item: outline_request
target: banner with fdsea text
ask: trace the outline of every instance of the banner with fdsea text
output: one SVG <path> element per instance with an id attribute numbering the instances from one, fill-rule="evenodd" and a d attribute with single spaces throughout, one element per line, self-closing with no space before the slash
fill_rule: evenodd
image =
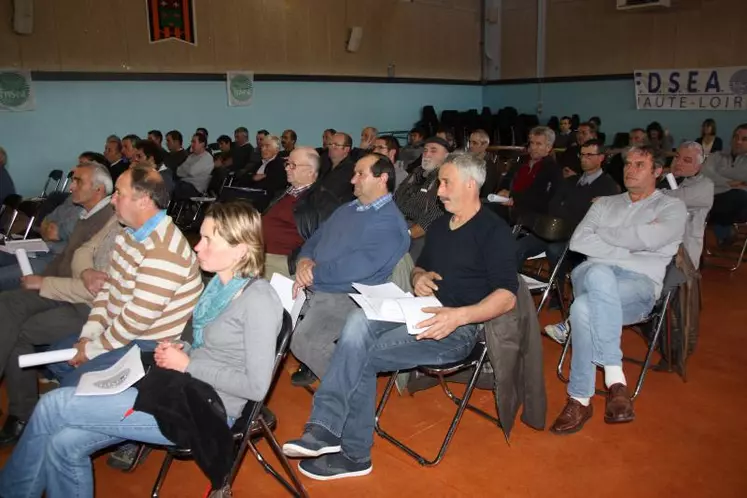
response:
<path id="1" fill-rule="evenodd" d="M 643 70 L 636 70 L 634 74 L 637 109 L 680 110 L 747 110 L 747 67 L 725 67 L 721 68 Z"/>

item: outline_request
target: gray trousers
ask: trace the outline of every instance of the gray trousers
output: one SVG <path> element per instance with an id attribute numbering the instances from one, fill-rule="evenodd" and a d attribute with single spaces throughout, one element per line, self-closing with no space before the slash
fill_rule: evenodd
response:
<path id="1" fill-rule="evenodd" d="M 329 365 L 335 346 L 349 313 L 359 308 L 347 294 L 338 294 L 315 292 L 307 302 L 308 306 L 303 319 L 298 323 L 291 342 L 291 351 L 300 361 L 307 365 L 317 377 L 322 378 Z"/>
<path id="2" fill-rule="evenodd" d="M 18 365 L 18 356 L 35 352 L 34 346 L 51 344 L 81 331 L 91 309 L 87 304 L 74 304 L 42 298 L 37 291 L 17 290 L 0 293 L 0 361 L 0 377 L 4 374 L 9 401 L 9 413 L 23 420 L 29 419 L 38 398 L 37 369 L 32 368 L 20 369 Z"/>

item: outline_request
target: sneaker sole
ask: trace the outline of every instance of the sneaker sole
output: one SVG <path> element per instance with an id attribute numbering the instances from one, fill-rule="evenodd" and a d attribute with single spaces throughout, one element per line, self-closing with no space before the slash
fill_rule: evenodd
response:
<path id="1" fill-rule="evenodd" d="M 333 446 L 327 446 L 317 450 L 311 450 L 302 446 L 290 443 L 284 444 L 282 449 L 284 454 L 288 457 L 295 458 L 313 458 L 328 454 L 340 453 L 341 449 L 341 445 Z"/>
<path id="2" fill-rule="evenodd" d="M 315 480 L 324 481 L 328 481 L 347 478 L 354 477 L 359 477 L 367 475 L 372 472 L 373 466 L 371 465 L 366 469 L 359 471 L 349 472 L 328 476 L 317 475 L 307 471 L 302 468 L 300 463 L 298 467 L 299 472 L 305 476 Z"/>
<path id="3" fill-rule="evenodd" d="M 564 345 L 567 339 L 567 336 L 563 339 L 562 340 L 557 337 L 556 336 L 553 332 L 551 332 L 546 328 L 545 327 L 544 331 L 547 336 L 559 344 Z"/>

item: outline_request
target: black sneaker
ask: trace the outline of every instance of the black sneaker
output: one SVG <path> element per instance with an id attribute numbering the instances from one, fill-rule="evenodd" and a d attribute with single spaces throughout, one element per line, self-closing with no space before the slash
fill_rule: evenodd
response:
<path id="1" fill-rule="evenodd" d="M 151 450 L 150 446 L 145 448 L 138 462 L 135 461 L 139 453 L 141 444 L 137 443 L 126 443 L 110 454 L 107 460 L 107 464 L 109 467 L 124 471 L 130 471 L 135 464 L 139 465 L 144 462 Z"/>
<path id="2" fill-rule="evenodd" d="M 370 460 L 366 462 L 355 462 L 349 459 L 341 453 L 336 454 L 326 455 L 318 458 L 301 461 L 298 466 L 300 473 L 310 478 L 323 481 L 354 477 L 364 476 L 370 474 L 373 468 Z"/>
<path id="3" fill-rule="evenodd" d="M 314 373 L 305 365 L 301 364 L 298 370 L 292 374 L 291 378 L 291 382 L 293 386 L 300 387 L 305 387 L 310 386 L 318 379 Z"/>
<path id="4" fill-rule="evenodd" d="M 337 453 L 341 451 L 340 439 L 324 428 L 323 427 L 312 424 L 304 433 L 300 439 L 293 440 L 289 441 L 283 445 L 283 452 L 287 457 L 304 458 L 311 458 L 332 453 Z"/>

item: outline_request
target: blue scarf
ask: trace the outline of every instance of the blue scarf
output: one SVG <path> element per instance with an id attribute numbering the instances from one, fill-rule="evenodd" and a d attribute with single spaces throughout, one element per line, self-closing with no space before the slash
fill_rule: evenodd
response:
<path id="1" fill-rule="evenodd" d="M 193 339 L 192 348 L 198 348 L 204 345 L 204 328 L 218 317 L 232 301 L 237 292 L 243 288 L 249 279 L 235 277 L 226 284 L 222 283 L 216 274 L 208 284 L 205 290 L 200 297 L 193 311 Z"/>

